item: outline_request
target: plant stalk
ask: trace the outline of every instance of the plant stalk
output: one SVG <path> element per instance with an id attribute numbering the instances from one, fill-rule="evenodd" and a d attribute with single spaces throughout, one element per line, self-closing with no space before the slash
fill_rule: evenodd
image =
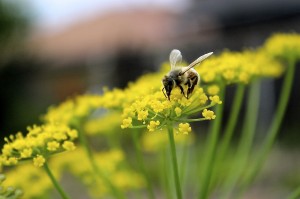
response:
<path id="1" fill-rule="evenodd" d="M 52 183 L 60 195 L 62 199 L 69 199 L 69 198 L 62 188 L 59 183 L 54 176 L 51 171 L 46 161 L 44 165 L 43 166 L 43 167 L 45 170 L 47 174 L 51 180 Z"/>
<path id="2" fill-rule="evenodd" d="M 136 153 L 136 157 L 138 162 L 138 165 L 140 170 L 144 176 L 147 182 L 147 187 L 148 195 L 150 199 L 154 199 L 155 197 L 153 189 L 153 186 L 150 177 L 147 172 L 145 168 L 145 166 L 142 151 L 141 146 L 139 142 L 138 136 L 139 132 L 135 130 L 135 131 L 131 132 L 133 133 L 133 140 Z"/>
<path id="3" fill-rule="evenodd" d="M 176 149 L 174 137 L 173 126 L 172 122 L 168 122 L 167 124 L 168 130 L 169 140 L 170 144 L 171 154 L 173 169 L 175 183 L 177 199 L 182 199 L 182 193 L 180 183 L 178 167 L 177 157 L 176 153 Z"/>
<path id="4" fill-rule="evenodd" d="M 219 105 L 217 105 L 216 110 L 216 119 L 212 122 L 211 131 L 208 136 L 207 145 L 206 143 L 205 150 L 205 155 L 203 171 L 203 178 L 201 181 L 200 186 L 200 193 L 198 198 L 200 199 L 204 199 L 208 198 L 210 191 L 209 192 L 211 180 L 213 168 L 214 161 L 215 157 L 216 149 L 217 144 L 221 126 L 223 112 L 225 91 L 225 85 L 222 84 L 220 87 L 220 93 L 219 95 L 223 102 L 223 104 Z"/>
<path id="5" fill-rule="evenodd" d="M 240 192 L 243 193 L 248 186 L 253 182 L 258 173 L 260 169 L 263 165 L 275 141 L 275 139 L 278 133 L 286 111 L 291 92 L 294 78 L 295 66 L 296 62 L 295 58 L 291 57 L 287 60 L 288 64 L 286 72 L 284 77 L 283 84 L 282 88 L 281 89 L 280 97 L 278 103 L 273 120 L 272 121 L 269 130 L 267 131 L 267 135 L 261 148 L 256 161 L 255 161 L 253 166 L 252 168 L 248 173 L 241 187 Z"/>

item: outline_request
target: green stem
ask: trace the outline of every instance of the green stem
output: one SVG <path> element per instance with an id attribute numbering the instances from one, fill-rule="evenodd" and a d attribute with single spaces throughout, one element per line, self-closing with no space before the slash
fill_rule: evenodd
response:
<path id="1" fill-rule="evenodd" d="M 289 195 L 287 199 L 299 199 L 300 197 L 300 185 L 296 190 Z"/>
<path id="2" fill-rule="evenodd" d="M 132 126 L 128 128 L 133 129 L 145 128 L 148 126 L 146 125 L 140 125 L 136 126 Z"/>
<path id="3" fill-rule="evenodd" d="M 185 140 L 182 147 L 183 147 L 182 153 L 181 156 L 181 165 L 180 176 L 181 182 L 184 182 L 184 180 L 186 172 L 186 167 L 188 156 L 189 143 L 189 139 L 188 138 L 186 139 Z M 180 186 L 184 187 L 183 185 Z"/>
<path id="4" fill-rule="evenodd" d="M 51 171 L 47 163 L 48 162 L 46 162 L 43 167 L 50 178 L 52 183 L 56 189 L 59 193 L 61 197 L 61 198 L 65 199 L 69 199 L 69 198 L 64 191 L 54 176 Z"/>
<path id="5" fill-rule="evenodd" d="M 218 182 L 216 181 L 220 180 L 219 174 L 217 171 L 221 169 L 225 166 L 221 163 L 223 162 L 225 157 L 228 152 L 229 147 L 238 119 L 245 91 L 245 87 L 246 88 L 245 84 L 238 84 L 237 87 L 231 108 L 231 109 L 228 121 L 226 127 L 225 125 L 224 135 L 221 140 L 219 145 L 218 148 L 215 165 L 214 166 L 213 178 L 213 182 Z"/>
<path id="6" fill-rule="evenodd" d="M 173 124 L 170 122 L 167 123 L 170 146 L 171 154 L 172 159 L 173 169 L 175 183 L 177 199 L 182 199 L 182 193 L 180 183 L 178 168 L 177 158 L 176 151 L 174 136 L 173 129 Z"/>
<path id="7" fill-rule="evenodd" d="M 135 149 L 138 163 L 139 168 L 144 176 L 147 182 L 147 186 L 148 194 L 149 198 L 154 199 L 155 197 L 151 180 L 145 168 L 145 166 L 142 151 L 141 146 L 140 144 L 138 134 L 139 136 L 139 132 L 135 131 L 133 131 L 132 134 Z"/>
<path id="8" fill-rule="evenodd" d="M 220 130 L 223 112 L 224 102 L 225 91 L 225 87 L 222 83 L 222 85 L 220 85 L 220 95 L 219 93 L 220 99 L 224 100 L 223 101 L 223 104 L 219 105 L 217 105 L 216 110 L 216 119 L 212 122 L 211 131 L 208 136 L 206 145 L 204 151 L 205 149 L 205 158 L 203 164 L 203 178 L 200 184 L 200 193 L 198 198 L 200 199 L 204 199 L 208 198 L 211 179 L 213 169 L 213 164 L 215 157 L 216 148 Z"/>
<path id="9" fill-rule="evenodd" d="M 209 120 L 205 118 L 198 118 L 196 119 L 174 119 L 174 121 L 179 122 L 195 122 Z"/>
<path id="10" fill-rule="evenodd" d="M 79 133 L 79 139 L 81 144 L 84 148 L 86 152 L 88 159 L 91 165 L 93 170 L 96 174 L 99 177 L 103 180 L 110 189 L 112 194 L 114 194 L 115 197 L 119 199 L 125 199 L 124 195 L 121 192 L 110 180 L 106 174 L 99 168 L 93 155 L 93 153 L 89 145 L 86 137 L 84 133 L 82 128 L 82 124 L 80 124 L 76 126 Z"/>
<path id="11" fill-rule="evenodd" d="M 279 100 L 277 108 L 273 119 L 270 127 L 267 133 L 267 137 L 265 139 L 261 149 L 259 150 L 259 154 L 257 159 L 254 163 L 254 165 L 246 177 L 241 187 L 242 187 L 241 192 L 243 192 L 252 182 L 255 178 L 260 169 L 263 165 L 269 152 L 271 149 L 277 135 L 285 114 L 288 103 L 289 100 L 293 82 L 295 69 L 295 59 L 293 58 L 289 58 L 288 61 L 288 65 L 287 70 L 285 74 L 283 85 L 281 91 Z"/>
<path id="12" fill-rule="evenodd" d="M 233 133 L 237 123 L 237 121 L 241 107 L 245 91 L 245 87 L 247 87 L 243 84 L 239 84 L 236 91 L 234 99 L 232 105 L 232 109 L 230 112 L 230 114 L 228 122 L 225 128 L 224 135 L 224 137 L 223 137 L 219 147 L 219 153 L 218 158 L 221 162 L 223 160 L 225 155 L 227 152 Z"/>
<path id="13" fill-rule="evenodd" d="M 230 198 L 230 195 L 234 189 L 239 179 L 242 175 L 245 168 L 246 168 L 247 162 L 249 158 L 255 133 L 256 126 L 257 122 L 257 118 L 259 107 L 260 97 L 259 99 L 260 93 L 260 81 L 255 81 L 251 84 L 250 88 L 247 106 L 246 115 L 244 123 L 242 130 L 242 134 L 240 142 L 237 149 L 237 153 L 235 161 L 233 164 L 232 169 L 225 184 L 223 194 L 224 198 Z"/>
<path id="14" fill-rule="evenodd" d="M 171 191 L 170 184 L 169 172 L 170 170 L 169 162 L 168 160 L 169 156 L 167 152 L 167 149 L 164 147 L 162 151 L 160 151 L 160 162 L 162 166 L 160 170 L 162 178 L 162 183 L 164 188 L 165 194 L 166 194 L 164 198 L 169 199 L 173 199 L 174 197 L 172 195 L 173 192 Z"/>
<path id="15" fill-rule="evenodd" d="M 215 104 L 212 103 L 208 105 L 200 108 L 189 108 L 185 109 L 182 113 L 182 115 L 191 115 L 195 113 L 197 113 L 205 109 L 207 109 L 214 106 Z"/>

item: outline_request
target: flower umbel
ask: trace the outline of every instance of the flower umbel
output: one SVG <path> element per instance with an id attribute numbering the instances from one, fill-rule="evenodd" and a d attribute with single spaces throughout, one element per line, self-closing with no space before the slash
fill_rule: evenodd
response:
<path id="1" fill-rule="evenodd" d="M 52 154 L 61 152 L 67 150 L 74 150 L 75 146 L 73 142 L 77 137 L 77 130 L 71 129 L 66 125 L 60 124 L 49 123 L 44 125 L 40 126 L 35 125 L 27 128 L 28 132 L 26 136 L 21 133 L 14 135 L 9 136 L 9 139 L 5 138 L 6 143 L 2 149 L 2 153 L 0 159 L 2 165 L 14 165 L 18 163 L 18 161 L 30 159 L 33 159 L 33 164 L 39 167 L 43 166 L 47 158 Z"/>
<path id="2" fill-rule="evenodd" d="M 196 87 L 191 97 L 188 99 L 183 96 L 179 88 L 175 88 L 173 89 L 170 97 L 170 101 L 166 99 L 161 91 L 157 91 L 152 94 L 145 95 L 139 98 L 131 104 L 124 107 L 123 116 L 123 122 L 120 128 L 146 128 L 151 132 L 162 128 L 167 125 L 168 122 L 176 122 L 180 123 L 178 127 L 178 132 L 185 134 L 191 133 L 191 128 L 188 122 L 195 121 L 210 120 L 216 117 L 211 111 L 202 116 L 203 118 L 194 119 L 190 120 L 188 118 L 195 114 L 200 112 L 205 109 L 222 103 L 218 95 L 208 97 L 202 88 Z"/>

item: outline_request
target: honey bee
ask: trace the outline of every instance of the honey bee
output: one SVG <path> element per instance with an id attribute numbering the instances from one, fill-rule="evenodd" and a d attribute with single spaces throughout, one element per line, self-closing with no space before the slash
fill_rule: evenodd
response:
<path id="1" fill-rule="evenodd" d="M 214 53 L 212 52 L 208 53 L 201 56 L 197 59 L 187 66 L 183 67 L 176 66 L 176 64 L 181 62 L 182 58 L 181 52 L 177 49 L 173 49 L 170 54 L 169 61 L 170 59 L 171 70 L 166 74 L 162 80 L 163 87 L 162 91 L 167 99 L 170 100 L 171 90 L 177 86 L 180 89 L 183 96 L 188 99 L 192 93 L 196 85 L 198 85 L 200 81 L 200 76 L 197 71 L 193 68 L 195 66 L 208 57 Z M 187 86 L 187 91 L 186 96 L 184 91 L 183 86 Z"/>

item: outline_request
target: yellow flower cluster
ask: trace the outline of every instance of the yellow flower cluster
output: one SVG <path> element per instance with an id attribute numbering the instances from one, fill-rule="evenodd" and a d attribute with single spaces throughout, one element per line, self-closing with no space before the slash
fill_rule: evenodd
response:
<path id="1" fill-rule="evenodd" d="M 268 39 L 265 43 L 263 48 L 269 54 L 275 57 L 278 57 L 286 59 L 292 58 L 298 60 L 300 59 L 300 35 L 296 33 L 282 34 L 284 33 L 277 33 L 279 34 L 275 34 Z"/>
<path id="2" fill-rule="evenodd" d="M 273 59 L 267 54 L 262 50 L 252 51 L 254 50 L 246 50 L 242 52 L 235 52 L 225 51 L 218 56 L 214 56 L 202 63 L 197 69 L 202 78 L 205 83 L 214 83 L 222 81 L 226 83 L 236 83 L 240 82 L 243 83 L 247 83 L 254 77 L 276 77 L 280 76 L 283 72 L 283 68 L 281 64 Z M 217 93 L 218 89 L 215 87 L 210 89 L 210 93 Z"/>
<path id="3" fill-rule="evenodd" d="M 53 106 L 49 108 L 47 113 L 43 116 L 43 120 L 46 122 L 55 123 L 65 124 L 67 125 L 71 124 L 72 120 L 78 118 L 82 118 L 88 116 L 91 112 L 93 110 L 101 106 L 102 101 L 101 100 L 101 96 L 97 95 L 80 95 L 82 96 L 78 96 L 74 99 L 69 99 L 57 106 Z"/>
<path id="4" fill-rule="evenodd" d="M 0 165 L 15 165 L 21 160 L 33 159 L 33 164 L 39 167 L 43 166 L 48 156 L 54 153 L 58 153 L 64 151 L 71 151 L 75 149 L 75 144 L 74 146 L 73 140 L 77 138 L 78 134 L 76 130 L 70 129 L 67 125 L 61 124 L 48 123 L 44 125 L 40 126 L 35 125 L 27 128 L 28 132 L 25 137 L 22 133 L 17 133 L 14 137 L 14 135 L 9 136 L 9 138 L 5 138 L 6 143 L 2 149 L 2 153 L 0 157 Z"/>
<path id="5" fill-rule="evenodd" d="M 90 135 L 94 135 L 98 134 L 105 135 L 111 134 L 114 132 L 118 132 L 120 128 L 120 113 L 116 111 L 112 112 L 108 112 L 94 119 L 91 119 L 87 121 L 86 122 L 84 125 L 84 132 Z"/>
<path id="6" fill-rule="evenodd" d="M 123 116 L 123 122 L 120 128 L 127 128 L 146 127 L 150 131 L 154 131 L 161 128 L 165 126 L 168 121 L 172 121 L 179 122 L 184 121 L 188 117 L 192 115 L 200 112 L 205 109 L 213 106 L 222 103 L 217 95 L 208 97 L 204 92 L 202 88 L 196 87 L 196 88 L 192 95 L 189 99 L 185 98 L 181 93 L 180 89 L 177 88 L 173 89 L 170 97 L 170 101 L 166 99 L 166 98 L 160 90 L 147 95 L 143 96 L 139 98 L 131 104 L 124 108 L 122 118 Z M 188 123 L 179 125 L 179 132 L 187 134 L 191 131 L 191 129 Z M 199 120 L 200 120 L 215 119 L 213 118 L 204 117 Z"/>
<path id="7" fill-rule="evenodd" d="M 23 191 L 20 189 L 15 188 L 11 186 L 3 186 L 3 182 L 7 179 L 6 178 L 4 174 L 0 174 L 0 198 L 3 199 L 15 199 L 22 198 L 23 194 Z"/>
<path id="8" fill-rule="evenodd" d="M 68 156 L 56 156 L 52 158 L 50 163 L 52 168 L 57 171 L 62 172 L 67 168 L 68 172 L 78 177 L 87 188 L 92 198 L 103 198 L 110 190 L 107 184 L 102 179 L 95 175 L 92 171 L 91 166 L 86 156 L 84 149 L 80 147 L 76 151 L 72 151 Z M 109 177 L 111 182 L 119 189 L 123 191 L 130 190 L 140 189 L 145 187 L 145 182 L 142 176 L 126 166 L 124 163 L 125 159 L 125 155 L 123 151 L 116 149 L 100 152 L 95 153 L 94 156 L 96 163 L 100 170 L 107 174 Z"/>
<path id="9" fill-rule="evenodd" d="M 65 155 L 53 156 L 49 161 L 49 167 L 51 167 L 54 175 L 59 180 L 65 171 L 72 175 L 82 182 L 87 188 L 91 198 L 103 198 L 110 191 L 107 184 L 92 172 L 91 166 L 83 148 L 79 147 L 74 151 L 72 151 Z M 115 149 L 96 153 L 95 154 L 96 163 L 101 170 L 109 175 L 112 183 L 118 188 L 125 191 L 128 190 L 135 190 L 145 188 L 145 182 L 142 176 L 124 164 L 125 156 L 121 150 Z M 6 173 L 7 178 L 4 182 L 5 186 L 12 185 L 22 188 L 24 192 L 23 198 L 45 198 L 53 187 L 50 180 L 42 169 L 38 169 L 32 165 L 24 162 L 24 164 L 21 164 Z"/>
<path id="10" fill-rule="evenodd" d="M 161 88 L 161 78 L 163 77 L 162 71 L 157 73 L 147 74 L 138 79 L 135 83 L 129 83 L 128 87 L 124 89 L 114 89 L 110 91 L 104 89 L 103 95 L 98 95 L 86 94 L 78 96 L 73 99 L 69 99 L 62 103 L 57 106 L 53 106 L 48 109 L 47 113 L 43 117 L 44 122 L 56 122 L 65 124 L 70 125 L 74 120 L 84 118 L 90 115 L 92 111 L 97 109 L 102 108 L 113 110 L 117 110 L 121 111 L 124 106 L 129 103 L 133 102 L 136 98 L 138 96 L 146 95 L 152 93 L 152 91 Z M 153 79 L 157 79 L 157 81 L 153 81 Z M 140 117 L 146 117 L 141 115 L 140 115 Z"/>
<path id="11" fill-rule="evenodd" d="M 44 198 L 51 189 L 52 185 L 50 179 L 48 178 L 46 173 L 41 169 L 39 169 L 32 165 L 24 162 L 24 164 L 21 164 L 11 170 L 6 171 L 7 180 L 4 181 L 4 184 L 8 186 L 12 184 L 15 186 L 20 187 L 23 191 L 24 192 L 22 198 Z M 57 177 L 57 172 L 55 172 L 55 176 Z"/>

